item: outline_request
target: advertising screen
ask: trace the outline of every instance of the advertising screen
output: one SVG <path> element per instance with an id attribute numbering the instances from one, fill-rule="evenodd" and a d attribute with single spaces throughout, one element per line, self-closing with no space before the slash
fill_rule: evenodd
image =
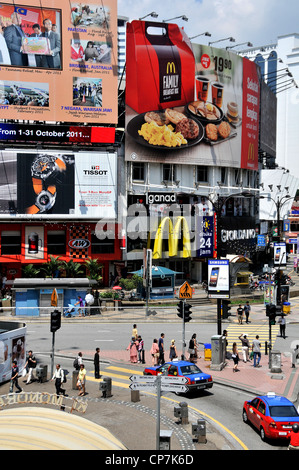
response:
<path id="1" fill-rule="evenodd" d="M 48 0 L 42 7 L 38 0 L 27 0 L 21 4 L 10 1 L 0 3 L 1 30 L 0 39 L 0 61 L 1 69 L 0 92 L 0 109 L 5 110 L 5 119 L 22 119 L 72 122 L 117 123 L 118 110 L 117 97 L 117 0 L 106 0 L 100 4 L 93 2 L 85 4 L 64 0 Z"/>
<path id="2" fill-rule="evenodd" d="M 53 151 L 43 152 L 18 151 L 0 151 L 0 218 L 27 218 L 40 220 L 44 217 L 48 219 L 56 219 L 60 217 L 64 219 L 108 218 L 113 220 L 116 216 L 116 205 L 117 165 L 115 153 L 91 152 L 62 153 Z"/>
<path id="3" fill-rule="evenodd" d="M 231 167 L 258 170 L 259 102 L 260 96 L 259 79 L 256 65 L 235 53 L 222 49 L 191 43 L 184 30 L 173 24 L 134 21 L 127 26 L 126 137 L 126 161 L 144 161 L 165 163 L 198 165 Z M 153 25 L 160 26 L 160 33 L 153 29 Z"/>

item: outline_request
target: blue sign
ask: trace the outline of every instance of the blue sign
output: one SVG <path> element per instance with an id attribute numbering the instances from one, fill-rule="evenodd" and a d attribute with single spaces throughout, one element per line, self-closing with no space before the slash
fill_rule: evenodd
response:
<path id="1" fill-rule="evenodd" d="M 266 236 L 264 235 L 258 235 L 257 238 L 257 246 L 264 246 L 265 248 L 266 244 Z"/>
<path id="2" fill-rule="evenodd" d="M 214 220 L 213 216 L 198 216 L 197 219 L 197 234 L 196 245 L 197 257 L 202 258 L 208 258 L 213 257 L 214 241 Z"/>

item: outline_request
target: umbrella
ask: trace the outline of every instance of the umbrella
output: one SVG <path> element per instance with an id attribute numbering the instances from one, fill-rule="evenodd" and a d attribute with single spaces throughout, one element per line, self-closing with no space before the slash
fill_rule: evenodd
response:
<path id="1" fill-rule="evenodd" d="M 122 287 L 118 286 L 115 286 L 111 289 L 114 290 L 122 290 Z"/>

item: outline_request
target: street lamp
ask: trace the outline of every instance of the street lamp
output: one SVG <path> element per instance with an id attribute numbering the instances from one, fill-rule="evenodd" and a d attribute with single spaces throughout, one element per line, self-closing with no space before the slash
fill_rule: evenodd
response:
<path id="1" fill-rule="evenodd" d="M 203 32 L 205 33 L 201 33 L 189 38 L 191 40 L 197 37 L 205 35 L 204 36 L 212 37 L 210 36 L 212 35 L 208 32 Z"/>
<path id="2" fill-rule="evenodd" d="M 276 207 L 276 211 L 277 217 L 276 215 L 277 229 L 278 230 L 277 235 L 280 242 L 281 240 L 281 222 L 280 215 L 282 207 L 289 201 L 295 198 L 291 197 L 288 193 L 287 195 L 280 197 L 282 198 L 277 197 L 277 200 L 276 200 L 270 196 L 265 196 L 261 195 L 256 198 L 261 199 L 268 199 L 272 200 Z M 269 187 L 273 188 L 273 185 L 269 185 Z"/>
<path id="3" fill-rule="evenodd" d="M 233 37 L 229 37 L 227 38 L 221 39 L 216 41 L 210 42 L 207 44 L 210 46 L 212 44 L 227 40 L 229 40 L 231 42 L 235 42 L 235 39 Z"/>
<path id="4" fill-rule="evenodd" d="M 226 50 L 234 48 L 239 46 L 246 45 L 249 47 L 253 47 L 253 44 L 250 42 L 243 42 L 245 43 L 240 43 L 232 46 L 228 46 L 227 45 Z"/>
<path id="5" fill-rule="evenodd" d="M 188 20 L 188 18 L 184 15 L 180 15 L 182 16 L 178 16 L 170 19 L 163 20 L 163 22 L 167 22 L 172 20 L 181 18 L 182 20 L 187 22 Z"/>
<path id="6" fill-rule="evenodd" d="M 153 11 L 153 12 L 150 13 L 138 19 L 141 20 L 142 20 L 147 17 L 150 16 L 154 18 L 157 18 L 158 16 L 158 14 L 157 13 Z"/>

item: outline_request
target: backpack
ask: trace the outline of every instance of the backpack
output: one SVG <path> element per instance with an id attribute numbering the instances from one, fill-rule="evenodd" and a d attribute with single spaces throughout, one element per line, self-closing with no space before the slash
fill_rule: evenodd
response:
<path id="1" fill-rule="evenodd" d="M 63 370 L 63 381 L 61 382 L 66 383 L 67 382 L 67 378 L 66 374 L 67 374 L 66 370 Z"/>
<path id="2" fill-rule="evenodd" d="M 74 366 L 75 370 L 79 370 L 79 367 L 78 358 L 76 358 L 73 363 L 73 368 Z"/>

